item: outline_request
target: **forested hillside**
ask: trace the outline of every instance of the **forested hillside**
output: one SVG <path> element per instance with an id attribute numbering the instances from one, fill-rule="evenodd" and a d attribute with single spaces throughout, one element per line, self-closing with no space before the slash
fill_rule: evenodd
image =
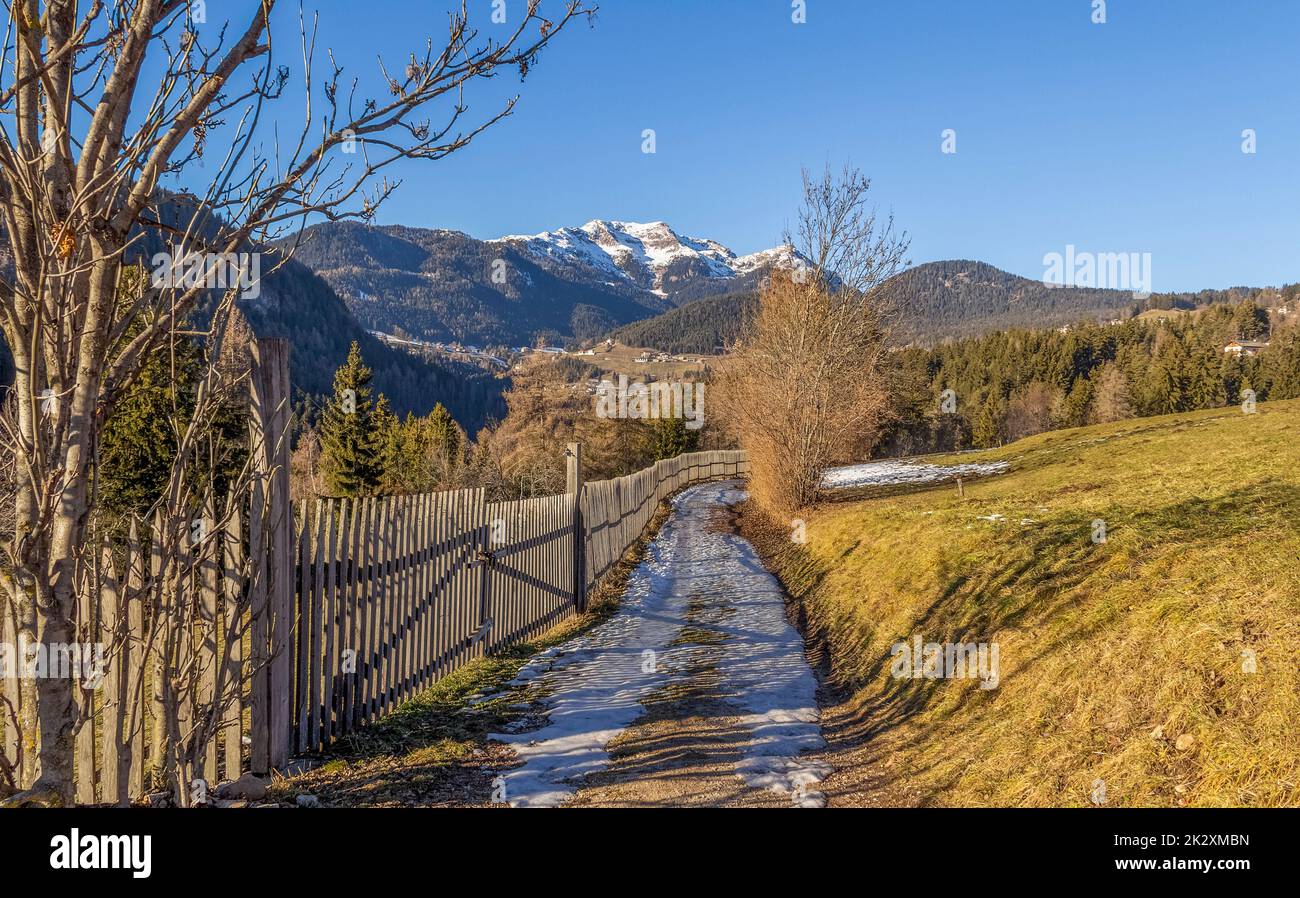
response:
<path id="1" fill-rule="evenodd" d="M 399 329 L 419 339 L 486 344 L 531 345 L 539 335 L 547 339 L 590 338 L 600 336 L 618 325 L 650 316 L 672 307 L 667 300 L 633 286 L 581 274 L 567 268 L 563 277 L 510 244 L 477 240 L 459 232 L 343 222 L 324 224 L 306 230 L 293 256 L 321 276 L 343 296 L 353 313 L 367 329 L 396 333 Z M 501 282 L 493 281 L 494 269 Z"/>
<path id="2" fill-rule="evenodd" d="M 1016 329 L 927 349 L 911 348 L 899 352 L 898 377 L 899 419 L 880 451 L 889 455 L 995 445 L 1050 429 L 1234 405 L 1253 395 L 1259 401 L 1300 398 L 1300 328 L 1292 316 L 1269 315 L 1264 307 L 1246 301 L 1235 305 L 1218 305 L 1170 320 L 1130 320 L 1121 324 L 1080 326 L 1066 331 Z M 1225 344 L 1236 338 L 1269 342 L 1257 356 L 1224 353 Z"/>
<path id="3" fill-rule="evenodd" d="M 448 361 L 427 360 L 388 346 L 367 333 L 328 284 L 293 259 L 266 278 L 260 297 L 239 304 L 259 336 L 285 336 L 292 345 L 291 374 L 295 389 L 316 398 L 331 394 L 334 372 L 346 359 L 351 342 L 357 342 L 374 373 L 374 391 L 386 395 L 395 413 L 425 415 L 440 401 L 466 430 L 473 433 L 489 419 L 503 414 L 502 381 L 475 366 Z"/>
<path id="4" fill-rule="evenodd" d="M 1054 327 L 1086 320 L 1106 320 L 1131 314 L 1135 303 L 1130 292 L 1047 287 L 1041 283 L 1013 275 L 981 262 L 948 261 L 923 264 L 899 274 L 881 287 L 894 321 L 895 339 L 901 343 L 915 342 L 926 345 L 1013 327 Z M 730 342 L 738 333 L 741 322 L 755 300 L 753 291 L 708 297 L 616 330 L 614 337 L 627 345 L 646 346 L 670 352 L 711 352 L 716 344 Z"/>
<path id="5" fill-rule="evenodd" d="M 901 344 L 915 343 L 924 346 L 1011 329 L 1043 329 L 1127 319 L 1151 310 L 1192 310 L 1209 305 L 1234 304 L 1246 301 L 1275 306 L 1300 297 L 1300 284 L 1275 289 L 1239 287 L 1190 293 L 1156 293 L 1139 301 L 1129 291 L 1047 286 L 1040 282 L 1013 275 L 982 262 L 958 260 L 928 263 L 914 267 L 890 279 L 882 288 L 891 311 L 895 341 Z M 731 342 L 754 301 L 753 283 L 746 291 L 710 296 L 615 330 L 613 337 L 628 345 L 651 347 L 670 352 L 711 352 L 714 346 Z"/>
<path id="6" fill-rule="evenodd" d="M 652 318 L 624 326 L 613 333 L 614 338 L 627 346 L 650 347 L 670 353 L 690 353 L 711 354 L 733 342 L 739 335 L 742 324 L 757 306 L 757 295 L 753 292 L 724 294 L 700 299 Z"/>
<path id="7" fill-rule="evenodd" d="M 1051 286 L 1009 273 L 979 261 L 955 260 L 921 264 L 897 275 L 884 286 L 885 294 L 897 314 L 897 336 L 929 344 L 943 339 L 976 336 L 996 330 L 1017 327 L 1055 327 L 1084 320 L 1104 320 L 1126 315 L 1134 304 L 1133 295 L 1128 291 Z"/>
<path id="8" fill-rule="evenodd" d="M 384 345 L 360 326 L 330 286 L 305 267 L 291 260 L 273 273 L 270 258 L 263 261 L 263 270 L 269 272 L 262 281 L 260 297 L 240 301 L 240 307 L 258 336 L 285 336 L 291 343 L 291 372 L 295 405 L 318 405 L 320 398 L 331 392 L 334 370 L 346 359 L 351 342 L 357 341 L 374 371 L 375 389 L 387 396 L 396 414 L 426 414 L 440 401 L 467 431 L 474 432 L 489 420 L 504 414 L 503 381 L 474 366 L 448 361 L 430 361 Z M 0 335 L 0 386 L 8 386 L 13 380 L 12 357 Z"/>

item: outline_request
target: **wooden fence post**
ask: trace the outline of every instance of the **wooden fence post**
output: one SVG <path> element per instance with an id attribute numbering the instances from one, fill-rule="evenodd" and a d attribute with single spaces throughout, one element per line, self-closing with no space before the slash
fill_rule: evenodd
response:
<path id="1" fill-rule="evenodd" d="M 252 417 L 255 439 L 261 442 L 255 455 L 258 476 L 264 479 L 266 507 L 264 544 L 269 552 L 269 578 L 266 606 L 269 630 L 268 764 L 273 769 L 281 769 L 287 765 L 294 735 L 291 704 L 294 615 L 294 562 L 292 540 L 292 513 L 289 492 L 289 344 L 284 338 L 260 338 L 253 344 Z"/>
<path id="2" fill-rule="evenodd" d="M 573 511 L 573 531 L 574 535 L 573 554 L 574 577 L 573 584 L 575 609 L 581 613 L 586 609 L 586 590 L 584 557 L 585 551 L 585 531 L 582 510 L 583 477 L 581 444 L 577 442 L 570 442 L 566 451 L 566 493 L 571 496 Z"/>
<path id="3" fill-rule="evenodd" d="M 222 556 L 223 570 L 224 640 L 227 666 L 226 686 L 231 692 L 223 714 L 224 728 L 224 755 L 227 779 L 238 779 L 242 772 L 242 738 L 244 667 L 242 614 L 240 609 L 243 572 L 243 547 L 242 502 L 239 497 L 233 495 L 228 499 L 229 515 L 225 528 Z"/>

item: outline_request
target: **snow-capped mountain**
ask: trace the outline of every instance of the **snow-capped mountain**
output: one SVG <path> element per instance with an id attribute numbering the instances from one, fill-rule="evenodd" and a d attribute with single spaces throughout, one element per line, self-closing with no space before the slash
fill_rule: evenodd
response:
<path id="1" fill-rule="evenodd" d="M 664 222 L 639 223 L 600 220 L 535 235 L 480 240 L 455 231 L 345 222 L 327 222 L 308 228 L 294 255 L 337 290 L 366 329 L 428 340 L 456 340 L 481 346 L 531 344 L 539 337 L 555 340 L 598 338 L 616 328 L 704 298 L 726 293 L 754 291 L 764 273 L 774 267 L 793 267 L 803 260 L 784 246 L 741 257 L 716 240 L 681 236 Z"/>
<path id="2" fill-rule="evenodd" d="M 770 267 L 795 267 L 802 258 L 789 247 L 782 246 L 739 257 L 731 249 L 712 239 L 681 236 L 663 221 L 643 223 L 608 220 L 593 220 L 577 228 L 567 227 L 530 236 L 509 236 L 488 242 L 511 244 L 539 260 L 588 268 L 665 297 L 701 280 L 730 280 Z"/>

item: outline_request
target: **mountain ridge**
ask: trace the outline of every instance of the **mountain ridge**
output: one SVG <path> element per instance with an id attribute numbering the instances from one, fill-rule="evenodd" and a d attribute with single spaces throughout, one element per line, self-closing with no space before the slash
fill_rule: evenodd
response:
<path id="1" fill-rule="evenodd" d="M 486 345 L 523 345 L 541 340 L 592 340 L 619 326 L 653 316 L 702 297 L 751 289 L 771 267 L 801 264 L 799 257 L 780 247 L 741 256 L 714 239 L 681 236 L 664 222 L 642 223 L 596 219 L 582 227 L 480 240 L 453 230 L 340 222 L 314 224 L 293 241 L 293 256 L 330 284 L 367 329 L 421 338 Z"/>
<path id="2" fill-rule="evenodd" d="M 664 221 L 637 222 L 618 219 L 594 219 L 581 226 L 481 240 L 454 230 L 351 223 L 322 223 L 306 229 L 294 255 L 332 287 L 366 329 L 420 339 L 494 347 L 593 341 L 612 334 L 671 351 L 705 352 L 730 341 L 767 272 L 809 264 L 786 245 L 740 256 L 716 238 L 683 235 Z M 881 287 L 897 314 L 895 332 L 900 342 L 933 343 L 1017 327 L 1059 327 L 1086 320 L 1101 321 L 1127 317 L 1148 307 L 1129 291 L 1045 284 L 977 260 L 955 259 L 922 263 L 897 274 Z M 1200 294 L 1157 294 L 1166 297 L 1210 296 L 1213 303 L 1232 291 L 1204 291 Z"/>
<path id="3" fill-rule="evenodd" d="M 1087 319 L 1107 319 L 1126 316 L 1135 302 L 1127 291 L 1051 286 L 1003 271 L 987 263 L 971 260 L 944 260 L 916 265 L 891 277 L 879 288 L 893 318 L 895 337 L 902 343 L 935 343 L 1017 326 L 1059 327 Z M 746 319 L 757 307 L 756 292 L 711 296 L 612 331 L 612 337 L 629 345 L 651 347 L 668 352 L 707 352 L 736 340 Z"/>
<path id="4" fill-rule="evenodd" d="M 1016 328 L 1044 329 L 1065 327 L 1088 321 L 1103 322 L 1124 319 L 1148 309 L 1192 309 L 1202 306 L 1243 301 L 1259 292 L 1259 288 L 1241 287 L 1185 293 L 1159 293 L 1140 301 L 1130 291 L 1051 285 L 1004 271 L 986 262 L 958 259 L 922 263 L 897 274 L 882 285 L 883 296 L 892 313 L 894 338 L 900 344 L 932 345 Z M 758 307 L 755 292 L 711 296 L 611 331 L 611 336 L 627 345 L 648 347 L 671 353 L 707 353 L 736 340 L 747 317 Z"/>
<path id="5" fill-rule="evenodd" d="M 487 242 L 518 246 L 534 254 L 569 264 L 584 264 L 627 279 L 644 289 L 669 298 L 673 292 L 670 288 L 694 276 L 725 280 L 749 274 L 772 264 L 793 264 L 794 253 L 787 247 L 775 247 L 741 256 L 714 239 L 679 235 L 664 220 L 642 223 L 618 220 L 594 219 L 577 228 L 567 227 L 530 236 L 512 235 Z"/>
<path id="6" fill-rule="evenodd" d="M 1106 320 L 1128 316 L 1138 302 L 1130 291 L 1099 288 L 1054 285 L 1017 275 L 978 260 L 956 259 L 921 263 L 891 277 L 881 288 L 896 317 L 895 330 L 900 338 L 925 343 L 978 335 L 1014 327 L 1059 327 L 1085 320 Z"/>

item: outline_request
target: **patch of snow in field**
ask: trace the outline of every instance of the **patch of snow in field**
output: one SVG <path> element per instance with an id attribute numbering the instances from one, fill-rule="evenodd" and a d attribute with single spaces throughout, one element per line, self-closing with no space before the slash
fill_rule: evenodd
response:
<path id="1" fill-rule="evenodd" d="M 800 758 L 802 751 L 824 747 L 815 697 L 816 681 L 804 659 L 802 638 L 786 619 L 781 587 L 763 567 L 748 542 L 715 526 L 717 511 L 744 496 L 734 481 L 692 487 L 674 498 L 674 512 L 648 548 L 645 559 L 632 574 L 617 615 L 585 635 L 537 656 L 515 677 L 514 686 L 541 682 L 552 692 L 546 700 L 549 718 L 544 728 L 525 734 L 494 734 L 491 738 L 511 745 L 524 765 L 502 772 L 506 799 L 514 806 L 556 806 L 571 796 L 583 777 L 609 765 L 608 743 L 643 714 L 642 700 L 665 684 L 698 647 L 670 645 L 685 625 L 692 600 L 702 610 L 699 622 L 724 635 L 718 665 L 723 690 L 749 735 L 736 772 L 751 786 L 790 794 L 797 805 L 821 806 L 825 798 L 811 788 L 829 772 L 827 765 Z M 655 651 L 655 668 L 646 672 L 645 651 Z"/>
<path id="2" fill-rule="evenodd" d="M 896 460 L 882 460 L 829 469 L 823 475 L 823 486 L 833 488 L 937 482 L 956 477 L 982 476 L 1007 472 L 1010 468 L 1007 462 L 973 463 L 950 465 L 936 465 Z"/>

